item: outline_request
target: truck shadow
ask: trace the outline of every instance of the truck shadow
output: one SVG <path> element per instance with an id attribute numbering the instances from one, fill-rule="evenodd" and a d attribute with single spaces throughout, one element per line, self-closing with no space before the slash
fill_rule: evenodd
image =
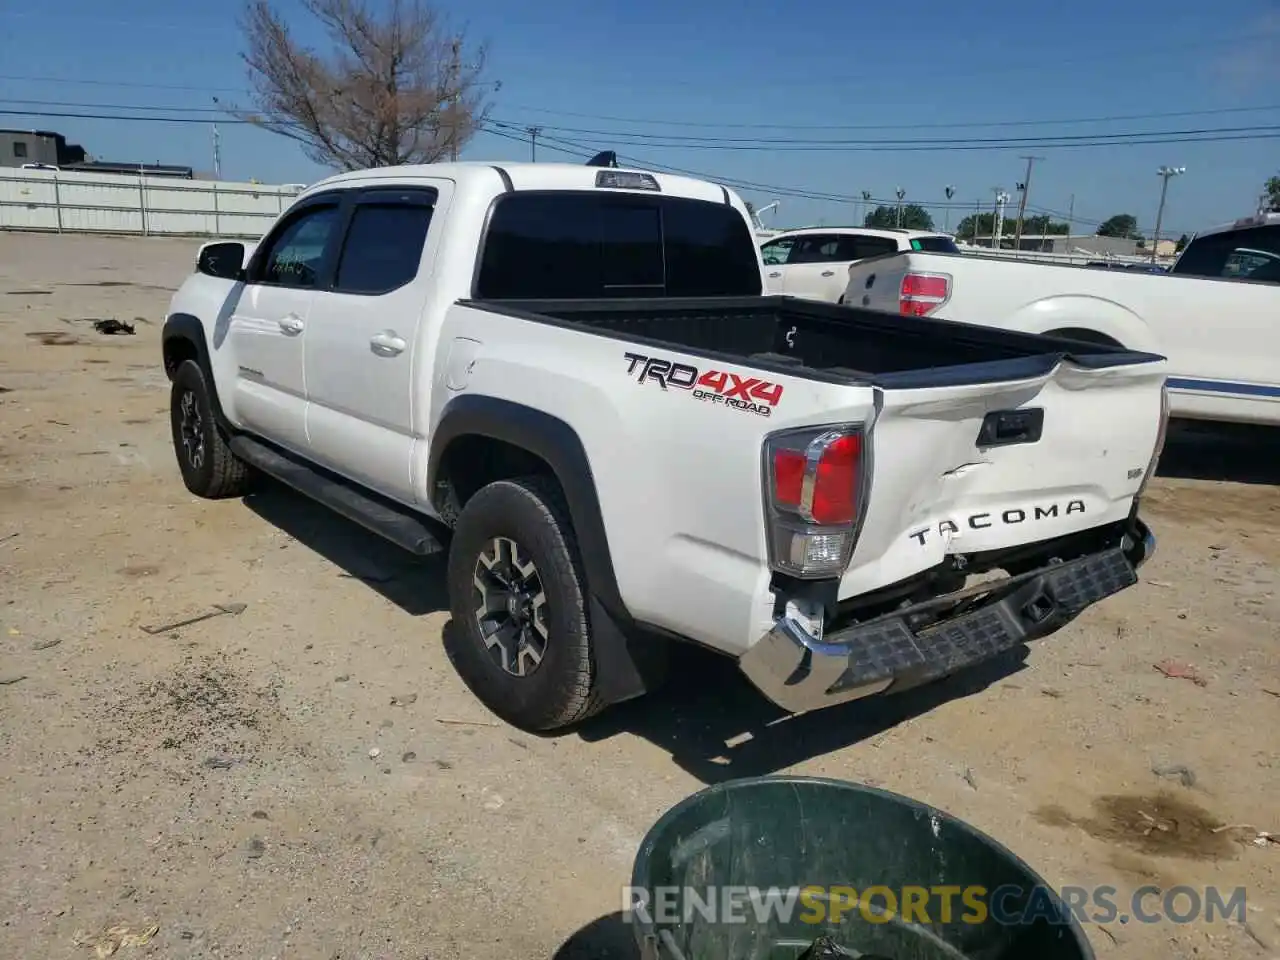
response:
<path id="1" fill-rule="evenodd" d="M 591 744 L 625 733 L 640 736 L 665 750 L 676 764 L 704 783 L 772 773 L 871 738 L 948 701 L 972 695 L 1022 669 L 1028 650 L 1025 645 L 951 678 L 891 696 L 874 697 L 799 716 L 788 715 L 765 699 L 728 659 L 696 647 L 679 645 L 672 648 L 673 661 L 667 683 L 646 697 L 617 705 L 569 732 Z M 340 569 L 339 576 L 359 580 L 413 617 L 448 610 L 444 554 L 420 559 L 282 485 L 266 480 L 242 501 L 257 516 Z"/>
<path id="2" fill-rule="evenodd" d="M 1280 485 L 1280 428 L 1257 425 L 1212 423 L 1200 421 L 1171 420 L 1165 447 L 1157 468 L 1157 477 L 1209 480 L 1265 485 Z"/>
<path id="3" fill-rule="evenodd" d="M 946 702 L 970 696 L 1023 669 L 1030 650 L 1024 645 L 952 677 L 891 696 L 872 697 L 797 716 L 787 714 L 763 697 L 728 659 L 694 647 L 674 649 L 669 681 L 658 690 L 639 699 L 614 706 L 574 731 L 586 742 L 599 742 L 624 732 L 639 736 L 667 751 L 677 765 L 707 785 L 738 778 L 766 775 L 872 738 L 905 721 L 928 712 Z"/>
<path id="4" fill-rule="evenodd" d="M 260 518 L 341 569 L 339 576 L 359 580 L 414 617 L 448 610 L 444 553 L 420 559 L 340 515 L 276 482 L 264 479 L 259 489 L 243 498 L 243 503 Z"/>
<path id="5" fill-rule="evenodd" d="M 641 960 L 641 955 L 632 929 L 622 912 L 617 912 L 599 918 L 576 931 L 557 950 L 550 960 Z"/>

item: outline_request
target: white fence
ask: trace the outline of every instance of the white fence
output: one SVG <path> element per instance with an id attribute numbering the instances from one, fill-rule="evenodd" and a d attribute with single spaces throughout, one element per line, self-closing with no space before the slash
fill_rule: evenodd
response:
<path id="1" fill-rule="evenodd" d="M 77 233 L 102 233 L 153 236 L 220 236 L 259 239 L 279 214 L 290 205 L 302 187 L 94 173 L 0 168 L 0 229 Z"/>

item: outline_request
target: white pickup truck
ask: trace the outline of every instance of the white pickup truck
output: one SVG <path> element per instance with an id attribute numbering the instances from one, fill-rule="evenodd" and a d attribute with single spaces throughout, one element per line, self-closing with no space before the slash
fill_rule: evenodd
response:
<path id="1" fill-rule="evenodd" d="M 849 266 L 843 302 L 849 305 L 1053 335 L 1159 353 L 1168 357 L 1171 412 L 1177 418 L 1280 425 L 1280 224 L 1280 213 L 1237 220 L 1196 234 L 1167 274 L 1109 270 L 970 254 L 910 252 L 860 261 Z"/>
<path id="2" fill-rule="evenodd" d="M 719 185 L 662 174 L 590 166 L 464 163 L 350 172 L 309 187 L 250 254 L 240 242 L 208 243 L 173 300 L 163 330 L 163 365 L 171 381 L 172 439 L 185 487 L 202 498 L 237 497 L 264 473 L 421 555 L 447 549 L 450 656 L 466 684 L 495 713 L 524 730 L 558 729 L 651 688 L 669 639 L 695 642 L 729 655 L 766 695 L 793 713 L 934 679 L 1056 630 L 1089 605 L 1131 585 L 1155 543 L 1138 515 L 1139 498 L 1161 447 L 1164 424 L 1164 360 L 1150 354 L 763 295 L 763 266 L 742 200 Z"/>
<path id="3" fill-rule="evenodd" d="M 881 256 L 887 253 L 915 250 L 959 252 L 952 236 L 935 232 L 902 228 L 818 227 L 778 232 L 761 245 L 762 258 L 766 268 L 766 292 L 835 303 L 841 302 L 847 284 L 847 272 L 851 264 L 865 258 Z"/>

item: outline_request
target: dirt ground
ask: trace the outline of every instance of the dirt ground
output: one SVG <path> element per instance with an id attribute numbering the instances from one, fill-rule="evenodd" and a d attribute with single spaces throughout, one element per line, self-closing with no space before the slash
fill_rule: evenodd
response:
<path id="1" fill-rule="evenodd" d="M 185 494 L 171 452 L 158 338 L 169 296 L 193 263 L 195 241 L 0 234 L 0 957 L 93 957 L 92 936 L 114 926 L 156 931 L 145 944 L 120 946 L 118 957 L 469 958 L 634 957 L 617 914 L 641 836 L 666 809 L 709 782 L 767 772 L 801 772 L 875 784 L 941 807 L 1001 840 L 1057 886 L 1111 884 L 1123 894 L 1146 883 L 1247 888 L 1247 923 L 1088 925 L 1099 958 L 1280 957 L 1280 845 L 1254 841 L 1259 830 L 1280 832 L 1280 447 L 1275 436 L 1175 435 L 1146 509 L 1160 545 L 1140 584 L 1021 654 L 933 688 L 775 723 L 779 716 L 723 663 L 698 657 L 663 693 L 615 709 L 571 735 L 536 739 L 496 723 L 457 680 L 439 641 L 446 610 L 439 563 L 417 562 L 321 509 L 271 487 L 243 501 L 205 503 Z M 245 604 L 245 609 L 157 635 L 143 629 L 205 613 L 215 604 Z M 135 323 L 136 336 L 107 336 L 92 328 L 99 317 Z M 1171 660 L 1190 666 L 1199 680 L 1166 676 L 1153 666 Z"/>

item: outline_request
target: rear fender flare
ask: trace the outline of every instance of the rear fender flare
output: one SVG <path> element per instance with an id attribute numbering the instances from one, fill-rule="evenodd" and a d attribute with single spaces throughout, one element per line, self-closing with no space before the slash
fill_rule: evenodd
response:
<path id="1" fill-rule="evenodd" d="M 521 449 L 545 462 L 560 484 L 569 511 L 584 568 L 601 696 L 609 702 L 618 702 L 642 695 L 660 676 L 665 667 L 664 643 L 659 638 L 643 636 L 627 610 L 619 591 L 594 478 L 585 448 L 574 427 L 550 414 L 512 401 L 481 395 L 465 394 L 448 401 L 432 434 L 427 466 L 426 487 L 437 511 L 445 512 L 444 492 L 438 485 L 440 468 L 453 441 L 466 437 L 486 437 Z"/>

